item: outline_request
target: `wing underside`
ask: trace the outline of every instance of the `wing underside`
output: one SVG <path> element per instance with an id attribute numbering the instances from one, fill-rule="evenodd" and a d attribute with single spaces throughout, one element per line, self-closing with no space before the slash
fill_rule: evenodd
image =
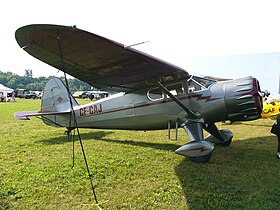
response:
<path id="1" fill-rule="evenodd" d="M 27 52 L 38 59 L 83 81 L 96 88 L 119 91 L 130 91 L 145 88 L 154 85 L 156 81 L 173 80 L 184 78 L 188 76 L 187 72 L 181 68 L 131 48 L 103 37 L 73 27 L 53 25 L 29 25 L 18 29 L 15 34 L 18 44 Z"/>

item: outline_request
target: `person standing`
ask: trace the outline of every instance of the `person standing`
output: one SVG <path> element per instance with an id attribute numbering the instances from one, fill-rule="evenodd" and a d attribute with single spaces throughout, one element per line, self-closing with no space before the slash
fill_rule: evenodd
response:
<path id="1" fill-rule="evenodd" d="M 276 117 L 276 122 L 272 125 L 271 132 L 272 133 L 276 135 L 277 137 L 278 142 L 277 151 L 277 158 L 280 159 L 280 115 L 279 113 Z"/>
<path id="2" fill-rule="evenodd" d="M 3 92 L 0 92 L 0 99 L 2 103 L 4 100 L 4 96 Z"/>

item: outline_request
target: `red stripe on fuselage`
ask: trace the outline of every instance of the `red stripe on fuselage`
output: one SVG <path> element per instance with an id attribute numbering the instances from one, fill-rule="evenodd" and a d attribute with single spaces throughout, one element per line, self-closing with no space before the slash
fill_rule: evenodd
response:
<path id="1" fill-rule="evenodd" d="M 95 114 L 96 115 L 85 115 L 82 117 L 96 116 L 100 115 L 113 113 L 116 112 L 125 111 L 127 110 L 140 108 L 145 107 L 162 104 L 167 103 L 175 102 L 171 99 L 168 99 L 164 101 L 161 101 L 149 103 L 144 104 L 136 106 L 123 108 L 119 109 L 117 109 L 109 111 L 104 111 L 103 109 L 103 112 Z M 194 95 L 184 96 L 177 99 L 182 100 L 184 100 L 194 98 L 196 98 L 197 101 L 204 100 L 207 102 L 222 99 L 220 98 L 211 98 L 211 96 L 203 96 L 203 94 L 198 94 Z"/>

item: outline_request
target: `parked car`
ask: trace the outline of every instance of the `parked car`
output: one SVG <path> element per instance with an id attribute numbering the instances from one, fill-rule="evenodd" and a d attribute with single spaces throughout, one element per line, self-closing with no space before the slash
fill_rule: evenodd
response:
<path id="1" fill-rule="evenodd" d="M 20 98 L 31 99 L 36 99 L 42 97 L 38 95 L 41 91 L 32 91 L 25 89 L 18 89 L 16 92 L 16 97 Z"/>
<path id="2" fill-rule="evenodd" d="M 29 91 L 27 92 L 25 92 L 23 97 L 26 99 L 36 99 L 37 98 L 37 94 Z"/>
<path id="3" fill-rule="evenodd" d="M 90 94 L 88 91 L 84 91 L 80 96 L 79 94 L 79 98 L 86 99 L 84 98 L 89 98 Z"/>

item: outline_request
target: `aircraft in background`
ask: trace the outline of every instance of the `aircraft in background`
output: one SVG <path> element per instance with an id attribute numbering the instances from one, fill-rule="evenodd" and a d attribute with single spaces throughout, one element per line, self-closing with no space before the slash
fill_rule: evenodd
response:
<path id="1" fill-rule="evenodd" d="M 262 91 L 263 99 L 263 109 L 261 115 L 262 118 L 273 118 L 277 115 L 280 114 L 280 73 L 279 76 L 279 87 L 278 94 L 273 96 L 270 96 L 270 92 L 268 90 L 264 91 Z"/>
<path id="2" fill-rule="evenodd" d="M 103 90 L 120 92 L 109 97 L 80 106 L 71 95 L 68 89 L 60 79 L 54 77 L 48 81 L 43 92 L 41 111 L 19 112 L 15 113 L 16 118 L 27 120 L 31 116 L 41 117 L 47 125 L 62 127 L 66 127 L 69 132 L 76 128 L 115 129 L 140 130 L 150 130 L 182 127 L 190 138 L 189 142 L 177 149 L 176 153 L 188 157 L 195 162 L 207 162 L 211 157 L 215 145 L 230 146 L 234 134 L 229 130 L 219 130 L 214 123 L 228 120 L 232 122 L 254 120 L 261 117 L 262 105 L 262 98 L 257 78 L 249 77 L 226 81 L 217 81 L 192 75 L 183 69 L 124 45 L 92 33 L 74 27 L 38 24 L 21 27 L 16 32 L 16 39 L 20 47 L 32 56 L 62 71 L 87 83 L 93 87 Z M 209 137 L 204 138 L 203 129 L 210 133 Z"/>
<path id="3" fill-rule="evenodd" d="M 274 117 L 279 114 L 280 114 L 280 99 L 279 101 L 280 96 L 279 94 L 279 97 L 271 97 L 266 100 L 263 101 L 263 109 L 261 115 L 262 118 L 270 118 Z"/>

